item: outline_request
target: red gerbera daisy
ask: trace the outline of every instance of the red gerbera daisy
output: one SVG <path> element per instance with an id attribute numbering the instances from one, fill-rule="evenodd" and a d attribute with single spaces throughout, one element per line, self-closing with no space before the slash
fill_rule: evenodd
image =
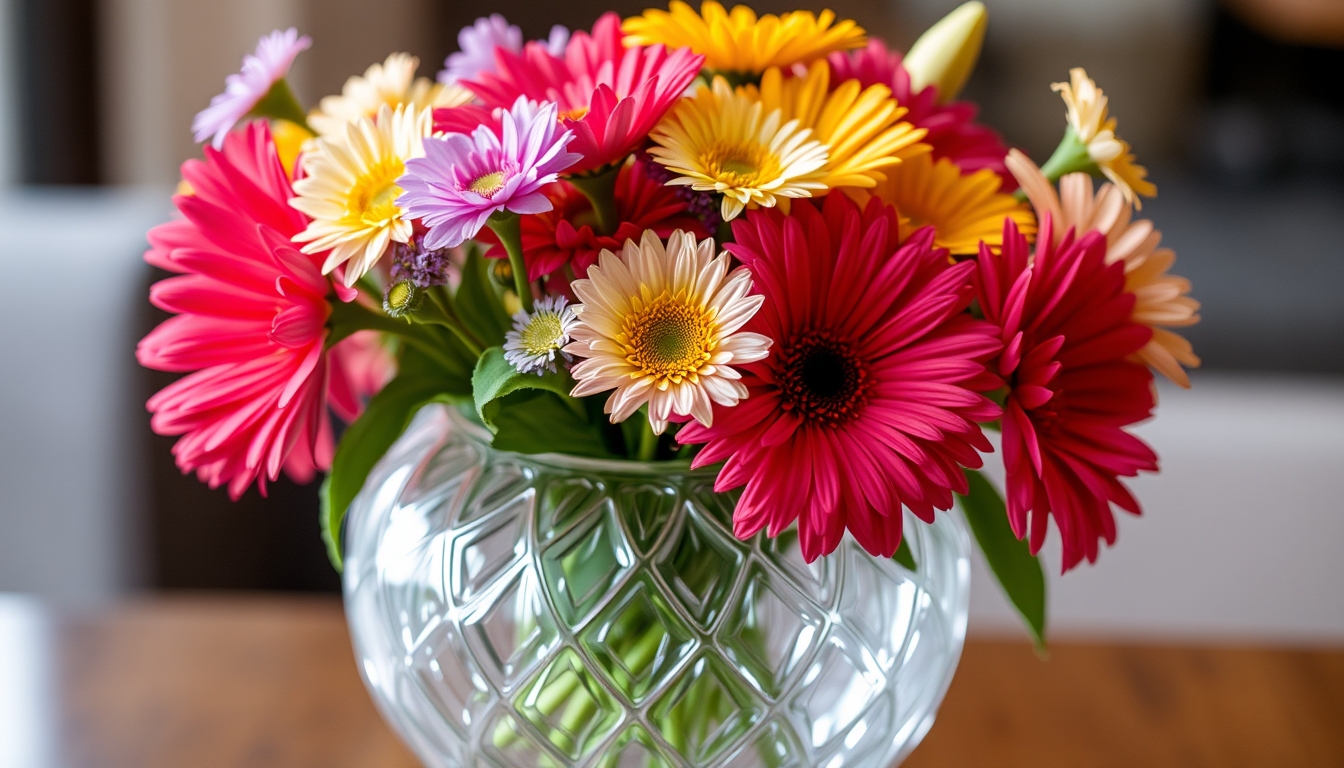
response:
<path id="1" fill-rule="evenodd" d="M 462 82 L 488 107 L 510 107 L 519 97 L 559 103 L 562 124 L 575 133 L 569 151 L 582 154 L 584 159 L 567 171 L 572 174 L 587 173 L 630 156 L 698 74 L 704 57 L 682 48 L 669 53 L 662 45 L 625 47 L 618 15 L 609 12 L 598 19 L 591 34 L 580 31 L 571 36 L 563 59 L 552 54 L 539 42 L 528 43 L 521 53 L 496 49 L 497 72 L 482 73 L 475 80 Z"/>
<path id="2" fill-rule="evenodd" d="M 910 111 L 902 119 L 929 132 L 922 141 L 932 146 L 934 159 L 948 157 L 967 174 L 987 167 L 1002 178 L 1001 191 L 1010 192 L 1017 188 L 1016 180 L 1008 171 L 1004 162 L 1008 149 L 994 130 L 974 121 L 978 110 L 971 102 L 953 101 L 943 104 L 937 103 L 937 86 L 929 85 L 917 93 L 912 92 L 910 77 L 903 65 L 901 53 L 889 50 L 882 41 L 870 38 L 867 47 L 855 51 L 832 53 L 828 60 L 832 68 L 834 84 L 839 84 L 850 79 L 857 79 L 864 88 L 877 83 L 889 87 L 895 100 Z"/>
<path id="3" fill-rule="evenodd" d="M 619 171 L 614 194 L 619 223 L 612 235 L 601 235 L 594 230 L 595 220 L 591 202 L 577 189 L 564 181 L 551 185 L 546 193 L 553 205 L 552 210 L 520 219 L 522 242 L 530 280 L 537 280 L 570 264 L 577 278 L 585 278 L 588 267 L 595 263 L 602 249 L 619 252 L 626 239 L 639 242 L 645 230 L 652 230 L 665 240 L 673 231 L 683 230 L 702 240 L 711 234 L 700 219 L 690 214 L 685 201 L 677 193 L 677 188 L 664 186 L 648 178 L 644 163 L 630 163 Z M 479 239 L 492 245 L 486 255 L 496 258 L 508 257 L 492 230 L 480 232 Z"/>
<path id="4" fill-rule="evenodd" d="M 1129 358 L 1151 339 L 1151 329 L 1131 320 L 1135 296 L 1125 291 L 1124 263 L 1106 264 L 1106 239 L 1097 231 L 1075 240 L 1072 230 L 1055 246 L 1050 216 L 1045 216 L 1033 259 L 1027 241 L 1010 221 L 1005 223 L 1004 242 L 1000 256 L 982 246 L 979 301 L 987 320 L 999 326 L 1004 347 L 996 369 L 1009 383 L 1003 423 L 1003 452 L 1007 473 L 1007 513 L 1018 538 L 1030 537 L 1031 552 L 1038 553 L 1046 536 L 1048 516 L 1054 517 L 1063 541 L 1063 571 L 1097 558 L 1099 538 L 1113 545 L 1116 532 L 1111 503 L 1137 515 L 1141 506 L 1118 479 L 1157 469 L 1157 457 L 1146 444 L 1122 428 L 1149 417 L 1154 404 L 1151 372 Z"/>
<path id="5" fill-rule="evenodd" d="M 746 328 L 775 340 L 768 359 L 741 367 L 749 397 L 729 412 L 718 407 L 712 428 L 690 423 L 677 434 L 681 443 L 707 443 L 695 460 L 696 467 L 727 460 L 715 483 L 718 492 L 745 485 L 734 515 L 735 533 L 744 539 L 764 528 L 773 537 L 797 519 L 802 553 L 809 562 L 836 549 L 847 528 L 872 555 L 892 556 L 901 541 L 902 504 L 926 521 L 952 505 L 952 491 L 967 490 L 962 467 L 980 467 L 980 451 L 992 450 L 977 423 L 996 419 L 1001 410 L 980 393 L 1001 384 L 983 365 L 1000 347 L 993 327 L 965 313 L 974 293 L 974 262 L 951 263 L 945 250 L 932 247 L 933 229 L 922 229 L 901 246 L 896 211 L 874 199 L 862 211 L 845 195 L 829 195 L 821 212 L 808 200 L 795 201 L 790 216 L 771 209 L 753 211 L 733 226 L 736 243 L 725 246 L 751 269 L 756 287 L 767 300 Z"/>

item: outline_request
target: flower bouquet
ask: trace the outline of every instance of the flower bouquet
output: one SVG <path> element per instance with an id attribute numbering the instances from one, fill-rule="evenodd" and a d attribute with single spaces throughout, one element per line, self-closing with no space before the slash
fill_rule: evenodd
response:
<path id="1" fill-rule="evenodd" d="M 344 579 L 351 627 L 366 683 L 396 730 L 429 765 L 680 766 L 887 765 L 919 743 L 954 670 L 965 630 L 968 528 L 1037 643 L 1045 642 L 1045 585 L 1037 558 L 1053 517 L 1065 572 L 1116 540 L 1114 510 L 1141 511 L 1121 479 L 1157 469 L 1157 455 L 1126 429 L 1154 411 L 1153 370 L 1185 387 L 1197 357 L 1172 328 L 1195 323 L 1197 308 L 1151 222 L 1134 218 L 1142 197 L 1157 193 L 1108 114 L 1106 97 L 1080 68 L 1055 86 L 1067 109 L 1060 147 L 1041 168 L 976 121 L 976 106 L 956 99 L 976 63 L 987 20 L 984 5 L 970 1 L 930 28 L 904 56 L 829 12 L 764 15 L 706 0 L 698 11 L 677 0 L 668 8 L 529 41 L 497 14 L 468 26 L 435 81 L 416 77 L 417 59 L 396 53 L 305 110 L 284 77 L 309 40 L 292 30 L 267 35 L 194 124 L 205 158 L 184 163 L 175 220 L 149 232 L 148 262 L 175 274 L 152 287 L 151 302 L 174 314 L 138 345 L 142 365 L 188 374 L 149 400 L 155 432 L 177 436 L 176 464 L 235 497 L 286 474 L 302 482 L 324 472 L 322 534 Z M 978 471 L 994 452 L 1007 469 L 1003 497 Z"/>

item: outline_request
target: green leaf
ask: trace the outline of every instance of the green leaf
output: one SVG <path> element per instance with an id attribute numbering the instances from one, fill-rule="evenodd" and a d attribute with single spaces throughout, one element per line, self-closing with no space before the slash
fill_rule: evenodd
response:
<path id="1" fill-rule="evenodd" d="M 507 360 L 501 347 L 491 347 L 485 351 L 477 362 L 472 378 L 472 391 L 478 417 L 492 433 L 496 433 L 495 419 L 501 408 L 501 400 L 514 392 L 525 390 L 543 390 L 552 392 L 567 400 L 574 385 L 567 372 L 549 372 L 543 375 L 521 373 Z M 577 412 L 581 412 L 581 406 L 575 404 L 572 408 Z"/>
<path id="2" fill-rule="evenodd" d="M 917 571 L 917 564 L 909 547 L 907 539 L 902 538 L 897 551 L 893 556 L 894 560 L 911 572 Z"/>
<path id="3" fill-rule="evenodd" d="M 470 246 L 462 270 L 462 280 L 455 297 L 456 310 L 464 325 L 487 345 L 501 345 L 505 335 L 511 326 L 510 316 L 504 307 L 500 288 L 495 284 L 490 275 L 492 260 L 484 257 L 481 247 Z"/>
<path id="4" fill-rule="evenodd" d="M 331 469 L 322 487 L 322 508 L 321 517 L 322 535 L 332 563 L 340 571 L 343 559 L 342 524 L 349 506 L 364 484 L 373 467 L 405 430 L 411 419 L 420 408 L 431 402 L 463 402 L 471 396 L 458 382 L 438 376 L 402 374 L 387 385 L 371 400 L 361 416 L 349 426 L 336 450 Z"/>
<path id="5" fill-rule="evenodd" d="M 1002 497 L 990 482 L 979 471 L 967 470 L 969 493 L 964 496 L 958 495 L 966 518 L 990 568 L 1011 602 L 1022 617 L 1039 650 L 1045 648 L 1046 596 L 1044 575 L 1038 559 L 1030 553 L 1028 543 L 1020 540 L 1013 533 Z"/>
<path id="6" fill-rule="evenodd" d="M 494 417 L 496 431 L 492 444 L 498 449 L 526 453 L 565 453 L 589 457 L 608 458 L 613 455 L 607 448 L 600 427 L 579 414 L 554 392 L 541 390 L 518 390 L 494 402 L 498 409 Z"/>

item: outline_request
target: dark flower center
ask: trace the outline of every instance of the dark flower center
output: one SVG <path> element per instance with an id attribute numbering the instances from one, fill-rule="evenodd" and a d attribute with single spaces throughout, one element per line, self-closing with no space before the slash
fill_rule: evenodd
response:
<path id="1" fill-rule="evenodd" d="M 776 370 L 783 397 L 783 407 L 804 419 L 832 427 L 840 425 L 857 415 L 866 401 L 871 382 L 864 362 L 849 343 L 826 330 L 809 330 L 797 335 L 775 355 Z"/>

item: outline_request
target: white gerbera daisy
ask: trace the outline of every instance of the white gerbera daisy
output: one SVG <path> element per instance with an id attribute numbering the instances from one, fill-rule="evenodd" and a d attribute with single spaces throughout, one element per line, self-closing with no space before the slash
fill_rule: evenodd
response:
<path id="1" fill-rule="evenodd" d="M 404 105 L 394 110 L 383 104 L 375 118 L 360 117 L 346 124 L 341 133 L 316 139 L 314 147 L 301 156 L 305 177 L 294 184 L 296 195 L 289 203 L 313 219 L 305 230 L 292 238 L 305 254 L 331 251 L 323 265 L 324 275 L 345 263 L 344 283 L 350 287 L 374 265 L 392 242 L 407 243 L 412 235 L 412 223 L 395 201 L 403 191 L 396 181 L 404 174 L 406 161 L 424 155 L 423 139 L 432 132 L 432 110 L 427 107 L 417 113 Z"/>
<path id="2" fill-rule="evenodd" d="M 373 118 L 384 104 L 392 108 L 405 105 L 416 113 L 427 107 L 450 107 L 465 104 L 472 100 L 472 94 L 462 86 L 437 83 L 425 77 L 415 78 L 419 62 L 418 58 L 405 53 L 392 53 L 384 62 L 371 65 L 362 76 L 352 76 L 345 82 L 340 95 L 328 96 L 320 100 L 319 107 L 308 118 L 310 126 L 321 136 L 340 135 L 345 124 L 362 117 Z"/>
<path id="3" fill-rule="evenodd" d="M 507 332 L 504 347 L 504 358 L 521 373 L 534 373 L 540 377 L 545 371 L 556 372 L 555 359 L 558 353 L 567 364 L 573 357 L 563 349 L 569 343 L 571 331 L 578 320 L 574 310 L 563 296 L 549 296 L 536 301 L 532 313 L 521 310 L 513 315 L 513 330 Z"/>
<path id="4" fill-rule="evenodd" d="M 714 404 L 732 407 L 749 394 L 731 364 L 743 364 L 765 359 L 772 341 L 764 335 L 739 331 L 761 306 L 764 297 L 751 294 L 751 274 L 745 266 L 729 272 L 729 254 L 716 255 L 712 238 L 697 242 L 693 234 L 675 231 L 665 246 L 653 231 L 645 231 L 640 244 L 627 239 L 620 256 L 604 249 L 586 278 L 571 283 L 575 294 L 583 303 L 574 307 L 578 318 L 565 351 L 584 358 L 570 370 L 577 383 L 571 395 L 579 397 L 614 389 L 604 408 L 614 424 L 625 420 L 646 403 L 653 432 L 663 433 L 672 415 L 691 416 L 705 426 L 712 426 Z"/>

